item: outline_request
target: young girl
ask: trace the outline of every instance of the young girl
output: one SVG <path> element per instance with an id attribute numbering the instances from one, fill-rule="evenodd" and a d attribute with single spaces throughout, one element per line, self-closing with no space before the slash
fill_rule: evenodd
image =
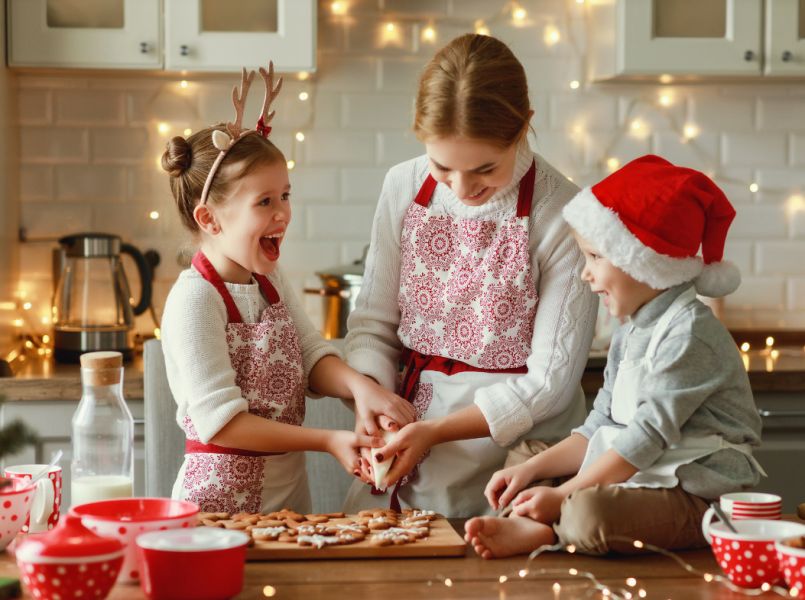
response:
<path id="1" fill-rule="evenodd" d="M 720 297 L 737 289 L 741 277 L 733 264 L 721 262 L 726 234 L 735 212 L 719 188 L 701 172 L 675 166 L 657 156 L 646 156 L 631 162 L 596 185 L 581 192 L 563 211 L 586 258 L 582 277 L 601 296 L 611 315 L 625 321 L 612 338 L 603 386 L 585 423 L 566 439 L 520 465 L 494 473 L 485 491 L 490 505 L 496 509 L 512 502 L 511 518 L 477 517 L 466 524 L 466 537 L 484 559 L 522 553 L 559 540 L 587 553 L 636 552 L 633 545 L 612 538 L 638 539 L 671 550 L 705 545 L 700 524 L 710 498 L 756 485 L 763 471 L 750 452 L 760 441 L 760 421 L 743 364 L 730 334 L 695 294 Z M 538 486 L 519 492 L 532 481 L 565 475 L 576 475 L 556 488 Z M 696 256 L 701 244 L 702 258 Z"/>
<path id="2" fill-rule="evenodd" d="M 260 70 L 267 92 L 256 129 L 242 128 L 243 108 L 254 73 L 243 72 L 240 94 L 233 90 L 236 122 L 203 129 L 187 139 L 174 137 L 161 158 L 183 221 L 200 245 L 190 267 L 180 275 L 167 298 L 162 324 L 162 339 L 170 388 L 178 405 L 177 420 L 186 433 L 186 456 L 173 489 L 173 497 L 197 502 L 203 511 L 268 512 L 287 506 L 304 513 L 311 510 L 303 450 L 328 451 L 350 472 L 357 472 L 358 447 L 372 445 L 372 437 L 352 432 L 301 428 L 305 412 L 305 390 L 354 400 L 359 418 L 369 426 L 365 431 L 374 433 L 373 424 L 380 413 L 400 424 L 410 422 L 414 414 L 408 403 L 346 366 L 314 329 L 277 266 L 283 239 L 291 218 L 290 187 L 285 157 L 267 138 L 270 131 L 268 107 L 278 92 L 282 81 L 273 86 L 273 67 Z"/>
<path id="3" fill-rule="evenodd" d="M 419 84 L 414 129 L 427 154 L 393 167 L 386 177 L 377 208 L 361 294 L 349 321 L 348 360 L 353 367 L 414 402 L 419 420 L 404 427 L 378 454 L 397 457 L 384 483 L 392 484 L 418 467 L 391 495 L 402 506 L 429 509 L 451 516 L 469 516 L 486 512 L 483 489 L 490 475 L 503 464 L 509 446 L 522 437 L 557 441 L 583 420 L 585 410 L 579 382 L 587 357 L 593 332 L 596 301 L 579 277 L 584 260 L 559 213 L 578 188 L 529 148 L 526 138 L 532 114 L 524 69 L 505 44 L 492 37 L 465 34 L 439 51 L 425 68 Z M 368 488 L 355 481 L 345 504 L 348 511 L 378 505 Z M 399 362 L 405 366 L 404 380 L 398 383 Z"/>

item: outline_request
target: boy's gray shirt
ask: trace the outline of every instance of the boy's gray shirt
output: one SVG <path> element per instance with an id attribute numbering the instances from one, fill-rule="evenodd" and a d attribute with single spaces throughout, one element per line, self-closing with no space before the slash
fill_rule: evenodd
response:
<path id="1" fill-rule="evenodd" d="M 612 443 L 615 451 L 638 469 L 646 469 L 659 459 L 667 448 L 681 439 L 716 434 L 735 444 L 760 445 L 761 422 L 754 401 L 748 377 L 738 350 L 730 334 L 707 306 L 696 300 L 677 313 L 659 342 L 651 364 L 651 370 L 644 379 L 634 419 L 624 427 L 611 419 L 611 390 L 628 345 L 630 361 L 643 357 L 658 319 L 678 296 L 693 284 L 686 283 L 667 290 L 644 305 L 614 333 L 608 354 L 603 386 L 596 396 L 593 408 L 583 425 L 573 431 L 589 439 L 599 427 L 606 425 L 623 429 Z M 680 484 L 685 491 L 706 498 L 715 498 L 724 493 L 745 489 L 757 484 L 761 475 L 747 457 L 735 449 L 723 449 L 676 470 Z"/>

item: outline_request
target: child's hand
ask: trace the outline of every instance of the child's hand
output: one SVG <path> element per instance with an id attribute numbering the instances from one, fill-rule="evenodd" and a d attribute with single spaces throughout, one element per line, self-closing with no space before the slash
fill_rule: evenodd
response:
<path id="1" fill-rule="evenodd" d="M 359 434 L 354 432 L 342 430 L 337 430 L 331 432 L 327 441 L 326 450 L 337 459 L 348 473 L 355 475 L 360 473 L 360 458 L 359 451 L 361 447 L 378 448 L 382 446 L 384 442 L 382 438 Z"/>
<path id="2" fill-rule="evenodd" d="M 519 492 L 532 481 L 532 480 L 525 463 L 494 472 L 485 489 L 484 494 L 493 509 L 499 510 L 507 506 L 515 496 Z"/>
<path id="3" fill-rule="evenodd" d="M 512 503 L 512 512 L 510 516 L 524 516 L 548 525 L 553 524 L 560 517 L 561 505 L 567 495 L 557 488 L 543 486 L 536 486 L 520 492 Z"/>
<path id="4" fill-rule="evenodd" d="M 359 382 L 352 386 L 352 390 L 355 403 L 355 410 L 358 420 L 362 423 L 364 431 L 371 436 L 377 432 L 377 424 L 376 419 L 381 416 L 385 416 L 400 427 L 412 422 L 415 418 L 415 411 L 413 405 L 403 398 L 387 390 L 368 377 L 361 376 Z"/>

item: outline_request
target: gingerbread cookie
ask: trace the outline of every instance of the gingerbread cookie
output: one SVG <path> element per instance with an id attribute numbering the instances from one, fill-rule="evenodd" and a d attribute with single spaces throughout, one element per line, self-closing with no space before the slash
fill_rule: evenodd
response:
<path id="1" fill-rule="evenodd" d="M 299 535 L 297 539 L 298 546 L 311 546 L 320 549 L 326 546 L 333 545 L 339 545 L 343 543 L 341 539 L 337 536 L 327 536 L 315 534 L 316 535 Z"/>
<path id="2" fill-rule="evenodd" d="M 281 535 L 289 533 L 287 527 L 283 526 L 276 526 L 272 527 L 264 527 L 262 528 L 254 527 L 251 531 L 252 538 L 257 541 L 276 541 Z"/>

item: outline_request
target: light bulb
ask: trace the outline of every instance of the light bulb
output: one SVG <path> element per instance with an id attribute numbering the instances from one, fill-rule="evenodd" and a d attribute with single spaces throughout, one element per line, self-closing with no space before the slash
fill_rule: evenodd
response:
<path id="1" fill-rule="evenodd" d="M 183 135 L 186 137 L 190 136 L 192 133 L 192 129 L 188 128 L 185 128 L 183 131 Z"/>
<path id="2" fill-rule="evenodd" d="M 755 193 L 759 190 L 759 187 L 757 183 L 753 182 L 749 185 L 749 188 L 750 192 Z"/>
<path id="3" fill-rule="evenodd" d="M 523 8 L 517 5 L 512 12 L 512 18 L 516 24 L 522 24 L 525 20 L 527 16 L 527 11 Z"/>
<path id="4" fill-rule="evenodd" d="M 295 134 L 296 141 L 302 142 L 305 140 L 305 136 L 303 132 L 300 131 Z"/>
<path id="5" fill-rule="evenodd" d="M 553 25 L 546 26 L 544 31 L 543 38 L 545 44 L 550 47 L 556 45 L 560 41 L 561 37 L 559 30 Z"/>
<path id="6" fill-rule="evenodd" d="M 571 89 L 575 90 L 579 88 L 580 86 L 580 82 L 577 80 L 572 80 L 569 85 Z"/>
<path id="7" fill-rule="evenodd" d="M 673 98 L 669 93 L 664 93 L 659 96 L 659 104 L 664 107 L 670 107 L 673 103 Z"/>
<path id="8" fill-rule="evenodd" d="M 395 24 L 390 22 L 385 25 L 385 30 L 390 33 L 394 32 L 396 28 Z"/>
<path id="9" fill-rule="evenodd" d="M 751 349 L 751 345 L 747 342 L 743 342 L 740 347 L 741 351 L 743 352 L 747 352 Z"/>
<path id="10" fill-rule="evenodd" d="M 179 87 L 183 89 L 187 89 L 189 86 L 189 82 L 186 80 L 181 80 L 179 83 Z"/>
<path id="11" fill-rule="evenodd" d="M 683 127 L 683 132 L 685 139 L 689 140 L 698 136 L 700 131 L 698 126 L 692 123 L 688 123 Z"/>
<path id="12" fill-rule="evenodd" d="M 423 41 L 429 42 L 433 42 L 436 38 L 436 32 L 435 28 L 431 26 L 426 26 L 422 31 L 421 37 Z"/>
<path id="13" fill-rule="evenodd" d="M 296 162 L 292 159 L 291 159 L 287 161 L 287 167 L 289 170 L 293 170 L 295 166 Z"/>
<path id="14" fill-rule="evenodd" d="M 476 20 L 474 26 L 476 34 L 481 35 L 490 35 L 490 30 L 485 24 L 483 20 Z"/>
<path id="15" fill-rule="evenodd" d="M 298 97 L 300 101 L 304 101 L 308 100 L 309 96 L 308 92 L 304 92 L 304 91 L 299 93 Z"/>
<path id="16" fill-rule="evenodd" d="M 335 0 L 330 4 L 331 11 L 333 15 L 342 16 L 346 14 L 348 9 L 348 3 L 342 0 Z"/>
<path id="17" fill-rule="evenodd" d="M 300 81 L 304 81 L 308 79 L 309 79 L 310 74 L 305 71 L 301 71 L 297 73 L 297 77 Z"/>
<path id="18" fill-rule="evenodd" d="M 169 123 L 165 122 L 159 122 L 157 126 L 157 129 L 159 133 L 164 135 L 168 133 L 170 131 L 170 127 Z"/>
<path id="19" fill-rule="evenodd" d="M 606 163 L 607 167 L 610 171 L 614 171 L 618 169 L 620 165 L 620 162 L 618 158 L 614 157 L 611 157 L 607 159 Z"/>
<path id="20" fill-rule="evenodd" d="M 660 83 L 664 84 L 668 84 L 672 82 L 673 82 L 673 77 L 669 74 L 661 74 L 659 78 Z"/>

